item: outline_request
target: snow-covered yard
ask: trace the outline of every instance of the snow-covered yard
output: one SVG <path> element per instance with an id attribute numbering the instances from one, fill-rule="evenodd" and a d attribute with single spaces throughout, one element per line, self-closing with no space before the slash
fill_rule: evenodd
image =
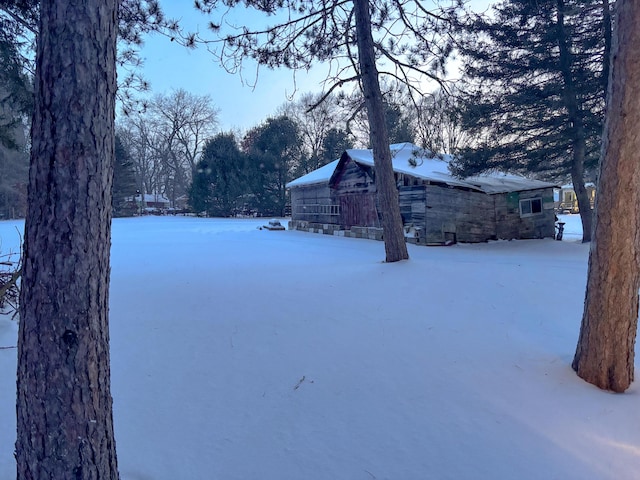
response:
<path id="1" fill-rule="evenodd" d="M 562 216 L 567 222 L 565 241 L 537 240 L 440 247 L 410 247 L 410 262 L 383 264 L 383 243 L 290 231 L 276 232 L 256 229 L 266 220 L 230 220 L 163 217 L 116 219 L 113 224 L 111 305 L 112 389 L 119 464 L 122 480 L 222 479 L 333 480 L 634 479 L 640 471 L 640 407 L 637 384 L 622 396 L 602 392 L 576 378 L 570 366 L 578 334 L 586 276 L 588 245 L 581 245 L 578 216 Z M 14 477 L 13 446 L 15 439 L 15 348 L 0 350 L 0 480 Z M 0 346 L 16 345 L 16 324 L 0 316 Z M 0 222 L 3 253 L 19 242 L 13 222 Z"/>

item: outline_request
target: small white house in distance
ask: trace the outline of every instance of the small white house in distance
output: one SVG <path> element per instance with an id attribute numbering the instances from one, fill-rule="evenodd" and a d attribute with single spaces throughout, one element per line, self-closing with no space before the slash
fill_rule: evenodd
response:
<path id="1" fill-rule="evenodd" d="M 554 184 L 507 173 L 496 172 L 462 179 L 452 176 L 449 167 L 450 157 L 435 155 L 410 143 L 391 145 L 393 164 L 398 191 L 401 213 L 408 242 L 420 244 L 448 244 L 458 242 L 481 242 L 494 239 L 552 238 L 555 234 Z M 291 193 L 292 217 L 289 228 L 342 235 L 382 239 L 381 216 L 375 184 L 375 172 L 372 150 L 346 150 L 339 159 L 291 182 L 287 186 Z"/>

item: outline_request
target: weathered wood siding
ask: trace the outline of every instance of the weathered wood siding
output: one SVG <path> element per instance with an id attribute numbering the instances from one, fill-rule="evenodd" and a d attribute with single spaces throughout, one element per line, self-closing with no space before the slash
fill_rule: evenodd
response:
<path id="1" fill-rule="evenodd" d="M 408 235 L 418 243 L 443 243 L 449 241 L 474 242 L 481 242 L 496 238 L 495 225 L 495 218 L 493 214 L 493 201 L 491 197 L 483 193 L 437 184 L 424 184 L 399 187 L 401 213 Z"/>
<path id="2" fill-rule="evenodd" d="M 519 192 L 514 192 L 493 195 L 495 202 L 497 237 L 501 239 L 528 239 L 554 237 L 555 233 L 555 219 L 553 190 L 549 188 Z M 520 209 L 520 200 L 542 198 L 542 213 L 528 216 L 521 216 Z"/>
<path id="3" fill-rule="evenodd" d="M 348 229 L 355 226 L 368 227 L 380 227 L 380 222 L 376 205 L 376 201 L 375 194 L 369 193 L 362 193 L 360 194 L 355 194 L 339 195 L 338 197 L 340 204 L 340 224 Z"/>
<path id="4" fill-rule="evenodd" d="M 352 226 L 366 227 L 380 227 L 379 211 L 377 205 L 375 180 L 372 168 L 359 165 L 349 158 L 342 166 L 331 188 L 333 198 L 340 204 L 340 224 L 349 230 Z"/>
<path id="5" fill-rule="evenodd" d="M 330 186 L 336 195 L 356 194 L 365 193 L 375 193 L 376 191 L 373 169 L 369 167 L 359 165 L 351 159 L 349 157 L 346 162 L 342 164 L 342 168 L 337 172 L 332 184 Z"/>
<path id="6" fill-rule="evenodd" d="M 439 242 L 453 240 L 460 242 L 482 242 L 496 238 L 494 207 L 492 198 L 484 193 L 446 186 L 446 185 L 426 185 L 426 243 Z"/>
<path id="7" fill-rule="evenodd" d="M 291 188 L 292 221 L 304 221 L 323 224 L 339 224 L 339 200 L 332 198 L 332 193 L 327 183 L 321 183 L 306 186 L 302 186 Z"/>
<path id="8" fill-rule="evenodd" d="M 416 185 L 412 186 L 403 186 L 399 187 L 399 199 L 401 215 L 404 223 L 406 225 L 414 224 L 414 226 L 424 228 L 425 224 L 426 206 L 426 190 L 424 185 Z"/>

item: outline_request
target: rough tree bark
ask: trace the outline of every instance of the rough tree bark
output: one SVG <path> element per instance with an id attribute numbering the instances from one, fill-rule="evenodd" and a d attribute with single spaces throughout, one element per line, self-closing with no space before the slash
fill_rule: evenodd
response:
<path id="1" fill-rule="evenodd" d="M 640 175 L 640 52 L 640 3 L 635 0 L 618 0 L 615 10 L 614 35 L 606 114 L 595 217 L 594 238 L 590 247 L 589 266 L 583 318 L 577 348 L 572 366 L 580 377 L 602 389 L 624 392 L 634 379 L 634 350 L 638 312 L 638 290 L 640 286 Z"/>
<path id="2" fill-rule="evenodd" d="M 110 387 L 108 310 L 109 261 L 111 218 L 111 191 L 114 150 L 114 104 L 116 85 L 117 0 L 41 0 L 40 5 L 40 25 L 36 57 L 35 110 L 32 125 L 32 145 L 20 310 L 17 386 L 17 430 L 16 453 L 18 479 L 118 479 Z"/>
<path id="3" fill-rule="evenodd" d="M 400 214 L 398 192 L 395 181 L 389 144 L 389 135 L 385 121 L 383 100 L 379 83 L 377 67 L 375 61 L 375 53 L 371 28 L 371 18 L 368 0 L 354 0 L 354 11 L 360 71 L 360 76 L 370 129 L 370 139 L 373 151 L 376 179 L 376 183 L 382 216 L 383 235 L 387 262 L 392 262 L 408 259 L 408 252 L 404 236 L 402 219 Z"/>

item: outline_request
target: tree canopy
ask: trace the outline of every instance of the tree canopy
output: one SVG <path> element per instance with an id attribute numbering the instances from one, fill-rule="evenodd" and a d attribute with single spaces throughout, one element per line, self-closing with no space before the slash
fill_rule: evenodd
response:
<path id="1" fill-rule="evenodd" d="M 593 172 L 599 157 L 604 110 L 604 95 L 608 72 L 609 31 L 610 25 L 608 3 L 595 0 L 505 0 L 493 6 L 491 15 L 468 15 L 459 22 L 466 35 L 460 47 L 465 60 L 464 69 L 468 82 L 463 114 L 463 124 L 475 143 L 459 152 L 457 170 L 462 176 L 495 168 L 510 171 L 535 173 L 549 178 L 572 181 L 577 194 L 583 221 L 584 239 L 590 239 L 591 217 L 589 202 L 584 188 L 585 170 Z"/>
<path id="2" fill-rule="evenodd" d="M 225 68 L 234 73 L 240 70 L 244 59 L 253 58 L 258 64 L 273 68 L 282 66 L 298 70 L 307 70 L 319 62 L 333 63 L 333 74 L 329 79 L 329 93 L 348 82 L 358 80 L 357 53 L 354 10 L 352 0 L 288 0 L 284 1 L 266 0 L 195 0 L 196 8 L 211 16 L 210 29 L 218 35 L 212 38 L 200 33 L 185 34 L 185 40 L 192 44 L 205 43 L 212 49 Z M 369 2 L 375 39 L 375 46 L 381 66 L 380 74 L 412 85 L 412 89 L 419 97 L 422 93 L 415 82 L 425 78 L 440 82 L 444 73 L 445 61 L 453 47 L 445 32 L 447 22 L 444 7 L 428 8 L 420 0 L 405 0 L 397 2 L 375 0 Z M 241 5 L 263 12 L 274 20 L 274 24 L 263 28 L 234 27 L 225 23 L 223 18 L 214 18 L 218 12 Z"/>
<path id="3" fill-rule="evenodd" d="M 189 194 L 191 205 L 195 212 L 205 212 L 211 216 L 227 217 L 243 211 L 245 198 L 250 192 L 247 187 L 246 176 L 246 160 L 233 133 L 219 133 L 205 144 L 201 158 L 198 162 Z"/>
<path id="4" fill-rule="evenodd" d="M 35 44 L 39 26 L 39 0 L 7 0 L 0 3 L 0 85 L 12 93 L 12 100 L 25 113 L 30 115 L 33 108 L 32 91 L 30 84 L 34 71 L 33 63 Z M 157 0 L 120 0 L 118 12 L 118 29 L 119 43 L 117 63 L 121 67 L 118 96 L 122 107 L 127 113 L 139 105 L 134 92 L 148 89 L 148 82 L 141 76 L 138 68 L 142 62 L 138 54 L 144 34 L 155 32 L 171 37 L 178 29 L 177 20 L 166 18 Z"/>
<path id="5" fill-rule="evenodd" d="M 302 155 L 299 129 L 295 122 L 285 115 L 274 118 L 269 118 L 262 124 L 249 131 L 243 140 L 242 146 L 247 159 L 246 169 L 247 181 L 253 196 L 252 207 L 266 215 L 284 215 L 285 206 L 287 202 L 286 184 L 293 179 L 293 172 L 296 164 L 299 164 Z"/>

